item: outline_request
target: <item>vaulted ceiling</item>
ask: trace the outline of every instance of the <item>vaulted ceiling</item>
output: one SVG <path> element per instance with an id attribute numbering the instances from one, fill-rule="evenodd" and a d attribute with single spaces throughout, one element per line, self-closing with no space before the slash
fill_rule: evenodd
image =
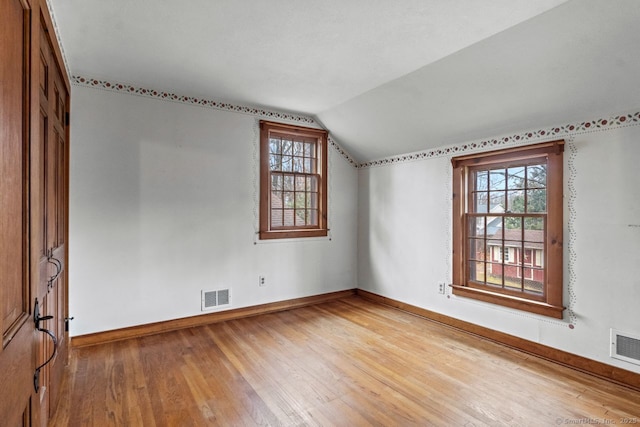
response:
<path id="1" fill-rule="evenodd" d="M 307 114 L 315 117 L 359 162 L 548 125 L 640 108 L 640 0 L 336 0 L 311 1 L 291 0 L 117 0 L 49 0 L 58 28 L 71 74 L 117 81 L 175 93 Z"/>

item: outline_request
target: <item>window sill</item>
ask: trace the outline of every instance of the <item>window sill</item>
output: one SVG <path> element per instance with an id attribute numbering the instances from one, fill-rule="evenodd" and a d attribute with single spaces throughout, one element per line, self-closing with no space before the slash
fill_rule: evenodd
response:
<path id="1" fill-rule="evenodd" d="M 529 300 L 522 298 L 497 293 L 486 290 L 451 284 L 451 287 L 454 295 L 478 300 L 528 312 L 559 319 L 563 319 L 563 312 L 565 308 L 561 306 L 555 306 L 547 303 Z"/>
<path id="2" fill-rule="evenodd" d="M 271 241 L 294 240 L 317 238 L 328 238 L 328 229 L 311 229 L 309 230 L 297 230 L 293 231 L 289 230 L 277 231 L 261 231 L 258 236 L 260 241 Z"/>

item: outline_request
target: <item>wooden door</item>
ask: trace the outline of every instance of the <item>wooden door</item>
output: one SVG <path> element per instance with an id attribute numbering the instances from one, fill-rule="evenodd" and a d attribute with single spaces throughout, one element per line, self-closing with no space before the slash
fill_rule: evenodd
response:
<path id="1" fill-rule="evenodd" d="M 0 373 L 3 379 L 0 389 L 0 425 L 16 426 L 23 425 L 45 426 L 56 405 L 64 366 L 67 361 L 67 335 L 65 321 L 68 312 L 67 295 L 68 161 L 69 157 L 67 116 L 69 101 L 69 81 L 61 66 L 61 54 L 44 0 L 0 0 L 0 291 L 0 330 L 3 336 L 0 351 Z M 38 323 L 36 317 L 44 318 Z"/>
<path id="2" fill-rule="evenodd" d="M 0 369 L 3 379 L 0 389 L 0 418 L 2 424 L 12 426 L 31 425 L 32 396 L 34 391 L 33 378 L 35 365 L 34 326 L 31 303 L 32 299 L 29 276 L 29 174 L 29 126 L 30 24 L 28 7 L 19 0 L 1 0 L 0 5 L 0 47 L 0 206 L 0 329 L 2 333 L 2 345 L 0 349 Z"/>
<path id="3" fill-rule="evenodd" d="M 37 182 L 38 191 L 32 191 L 32 229 L 40 231 L 37 238 L 32 239 L 32 246 L 37 248 L 32 254 L 35 266 L 36 297 L 43 317 L 51 317 L 41 325 L 56 337 L 56 346 L 48 334 L 41 334 L 39 342 L 38 363 L 43 364 L 54 354 L 53 358 L 41 371 L 40 407 L 42 419 L 47 419 L 55 409 L 58 398 L 58 390 L 68 352 L 68 342 L 65 321 L 67 313 L 66 241 L 67 231 L 67 164 L 68 154 L 66 121 L 67 117 L 68 93 L 60 66 L 54 50 L 54 41 L 49 36 L 54 33 L 48 30 L 45 19 L 40 19 L 40 26 L 38 77 L 39 129 L 38 144 L 32 144 L 32 161 L 38 161 L 38 167 L 32 170 L 32 182 Z"/>

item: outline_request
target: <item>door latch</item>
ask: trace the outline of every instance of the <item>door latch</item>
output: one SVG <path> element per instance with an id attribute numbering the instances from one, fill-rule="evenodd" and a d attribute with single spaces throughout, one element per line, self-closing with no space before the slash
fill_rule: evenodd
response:
<path id="1" fill-rule="evenodd" d="M 39 303 L 36 297 L 34 309 L 34 322 L 36 330 L 44 333 L 49 336 L 52 340 L 53 344 L 53 351 L 49 358 L 42 364 L 36 368 L 33 379 L 35 392 L 38 393 L 39 389 L 39 377 L 41 369 L 45 366 L 52 361 L 57 353 L 58 345 L 57 339 L 54 334 L 50 331 L 40 326 L 40 322 L 48 320 L 53 319 L 53 316 L 49 315 L 45 316 L 40 316 Z"/>

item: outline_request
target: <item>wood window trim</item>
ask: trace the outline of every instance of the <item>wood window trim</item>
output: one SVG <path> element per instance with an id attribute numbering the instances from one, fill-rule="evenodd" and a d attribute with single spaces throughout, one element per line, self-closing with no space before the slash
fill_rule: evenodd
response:
<path id="1" fill-rule="evenodd" d="M 321 129 L 311 128 L 260 120 L 260 174 L 259 239 L 282 239 L 295 238 L 326 237 L 328 233 L 327 219 L 328 215 L 327 173 L 328 169 L 328 131 Z M 270 226 L 271 214 L 271 192 L 269 154 L 269 137 L 272 133 L 280 135 L 288 135 L 301 138 L 311 138 L 317 141 L 317 160 L 316 173 L 318 177 L 318 226 L 295 227 L 274 229 Z"/>
<path id="2" fill-rule="evenodd" d="M 461 296 L 555 318 L 562 319 L 564 309 L 562 300 L 563 296 L 563 164 L 564 139 L 544 143 L 461 156 L 452 159 L 453 173 L 453 192 L 452 196 L 453 212 L 452 226 L 453 250 L 452 256 L 453 270 L 451 287 L 454 295 Z M 469 168 L 479 166 L 521 164 L 527 160 L 546 156 L 547 164 L 547 227 L 545 237 L 545 272 L 544 299 L 540 301 L 492 291 L 488 289 L 471 286 L 466 282 L 466 230 L 465 215 L 467 211 L 467 181 Z"/>

